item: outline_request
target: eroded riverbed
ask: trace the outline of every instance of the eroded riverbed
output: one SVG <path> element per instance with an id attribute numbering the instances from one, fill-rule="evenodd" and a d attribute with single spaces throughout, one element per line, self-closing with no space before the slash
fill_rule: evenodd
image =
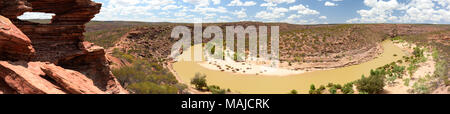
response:
<path id="1" fill-rule="evenodd" d="M 337 83 L 342 84 L 359 79 L 363 74 L 367 75 L 370 70 L 401 59 L 406 54 L 401 49 L 393 44 L 389 39 L 381 43 L 385 51 L 376 58 L 367 62 L 361 64 L 330 70 L 326 70 L 316 71 L 300 74 L 285 76 L 280 77 L 280 76 L 255 75 L 245 74 L 239 74 L 228 72 L 224 72 L 208 69 L 195 62 L 180 61 L 173 64 L 173 68 L 177 73 L 179 77 L 184 83 L 189 84 L 192 77 L 194 77 L 196 72 L 207 74 L 207 83 L 210 85 L 217 85 L 223 88 L 229 88 L 233 91 L 237 91 L 241 93 L 258 94 L 283 94 L 295 89 L 301 93 L 308 93 L 311 84 L 320 85 L 324 85 L 328 83 Z M 394 56 L 395 53 L 398 56 Z"/>

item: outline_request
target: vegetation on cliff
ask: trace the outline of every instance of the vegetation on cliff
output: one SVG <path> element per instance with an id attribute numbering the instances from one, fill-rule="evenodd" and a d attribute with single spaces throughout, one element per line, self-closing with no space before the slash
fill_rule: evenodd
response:
<path id="1" fill-rule="evenodd" d="M 131 63 L 131 65 L 121 67 L 121 68 L 111 70 L 123 86 L 130 91 L 139 94 L 170 94 L 183 93 L 186 88 L 186 86 L 182 84 L 178 83 L 175 77 L 167 69 L 162 66 L 158 64 L 149 62 L 148 60 L 144 59 L 137 58 L 132 55 L 122 52 L 117 49 L 115 49 L 112 56 L 123 59 Z"/>

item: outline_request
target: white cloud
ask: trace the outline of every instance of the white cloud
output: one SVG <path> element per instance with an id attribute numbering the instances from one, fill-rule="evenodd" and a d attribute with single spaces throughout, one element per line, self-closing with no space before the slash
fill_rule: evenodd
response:
<path id="1" fill-rule="evenodd" d="M 327 16 L 320 16 L 319 19 L 327 19 Z"/>
<path id="2" fill-rule="evenodd" d="M 32 12 L 27 12 L 22 15 L 17 18 L 21 19 L 51 19 L 55 14 L 48 13 Z"/>
<path id="3" fill-rule="evenodd" d="M 205 7 L 209 6 L 209 0 L 183 0 L 183 2 L 189 3 L 195 5 L 197 7 Z"/>
<path id="4" fill-rule="evenodd" d="M 181 6 L 173 5 L 168 5 L 164 7 L 163 6 L 162 10 L 169 10 L 181 8 Z"/>
<path id="5" fill-rule="evenodd" d="M 258 12 L 255 17 L 258 18 L 268 20 L 272 20 L 280 18 L 284 16 L 285 15 L 284 13 L 278 14 L 272 12 L 262 11 L 260 12 Z"/>
<path id="6" fill-rule="evenodd" d="M 355 21 L 359 21 L 365 23 L 369 22 L 373 22 L 382 23 L 387 22 L 387 18 L 391 17 L 394 10 L 400 7 L 401 7 L 397 0 L 384 1 L 382 0 L 381 1 L 375 0 L 365 0 L 364 3 L 367 7 L 368 6 L 372 8 L 368 10 L 358 10 L 357 13 L 360 14 L 361 18 L 359 18 L 348 20 L 348 22 Z"/>
<path id="7" fill-rule="evenodd" d="M 305 5 L 300 4 L 295 6 L 289 7 L 289 10 L 293 10 L 298 12 L 298 14 L 309 15 L 313 15 L 320 14 L 318 11 L 310 9 L 309 8 L 304 6 Z"/>
<path id="8" fill-rule="evenodd" d="M 295 14 L 291 15 L 287 18 L 292 20 L 294 19 L 299 18 L 302 16 Z"/>
<path id="9" fill-rule="evenodd" d="M 232 12 L 232 14 L 237 16 L 239 18 L 246 18 L 247 16 L 246 9 L 242 8 L 241 10 Z"/>
<path id="10" fill-rule="evenodd" d="M 446 22 L 450 22 L 450 10 L 449 6 L 450 2 L 443 2 L 440 0 L 412 0 L 408 3 L 400 3 L 395 0 L 386 1 L 380 0 L 365 0 L 364 3 L 367 6 L 372 8 L 368 10 L 358 10 L 357 12 L 362 17 L 358 18 L 354 18 L 346 21 L 352 23 L 358 22 L 367 23 L 384 23 L 388 22 L 403 23 L 424 22 L 429 21 L 434 22 L 438 22 L 442 21 Z M 438 8 L 438 5 L 442 6 L 444 8 Z M 394 16 L 394 12 L 400 12 L 395 15 Z M 446 1 L 450 1 L 450 0 L 443 0 Z"/>
<path id="11" fill-rule="evenodd" d="M 294 0 L 263 0 L 270 3 L 282 4 L 280 3 L 293 3 L 296 1 Z"/>
<path id="12" fill-rule="evenodd" d="M 216 5 L 221 3 L 221 0 L 212 0 L 213 4 L 215 4 Z"/>
<path id="13" fill-rule="evenodd" d="M 221 16 L 218 18 L 225 19 L 233 19 L 231 17 L 227 16 Z"/>
<path id="14" fill-rule="evenodd" d="M 184 12 L 177 12 L 173 15 L 175 16 L 182 17 L 182 16 L 186 16 L 187 14 Z"/>
<path id="15" fill-rule="evenodd" d="M 289 10 L 290 9 L 279 7 L 275 8 L 269 7 L 270 12 L 266 11 L 263 11 L 259 12 L 254 16 L 257 18 L 265 19 L 268 20 L 272 20 L 280 18 L 285 16 L 285 12 L 288 12 Z"/>
<path id="16" fill-rule="evenodd" d="M 327 6 L 337 6 L 339 5 L 328 1 L 327 2 L 326 1 L 324 5 Z"/>
<path id="17" fill-rule="evenodd" d="M 143 2 L 141 3 L 149 4 L 147 5 L 153 6 L 160 7 L 164 5 L 171 4 L 175 3 L 175 1 L 171 0 L 139 0 Z M 118 0 L 121 1 L 140 1 L 138 0 Z"/>
<path id="18" fill-rule="evenodd" d="M 222 13 L 226 13 L 229 11 L 224 7 L 221 6 L 217 7 L 196 7 L 190 11 L 196 12 L 200 12 L 202 13 L 211 12 Z"/>
<path id="19" fill-rule="evenodd" d="M 218 15 L 214 13 L 209 13 L 207 14 L 203 14 L 206 15 L 202 18 L 207 20 L 209 19 L 212 19 Z"/>
<path id="20" fill-rule="evenodd" d="M 264 7 L 274 7 L 278 5 L 271 2 L 266 2 L 268 3 L 264 3 L 259 6 Z"/>
<path id="21" fill-rule="evenodd" d="M 257 4 L 256 2 L 252 1 L 247 1 L 243 2 L 239 0 L 234 0 L 230 2 L 227 6 L 253 6 Z"/>
<path id="22" fill-rule="evenodd" d="M 159 10 L 166 6 L 167 5 L 173 4 L 176 2 L 173 0 L 110 0 L 108 1 L 103 1 L 103 5 L 100 12 L 94 19 L 99 20 L 131 20 L 136 19 L 143 20 L 138 18 L 140 17 L 149 17 L 153 16 L 153 13 L 151 13 L 151 10 Z"/>

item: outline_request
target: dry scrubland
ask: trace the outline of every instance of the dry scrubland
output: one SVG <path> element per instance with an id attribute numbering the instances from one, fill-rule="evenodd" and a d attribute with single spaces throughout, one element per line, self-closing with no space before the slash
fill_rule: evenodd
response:
<path id="1" fill-rule="evenodd" d="M 283 63 L 283 67 L 291 69 L 319 69 L 336 68 L 358 64 L 369 60 L 377 56 L 382 50 L 379 45 L 381 41 L 392 38 L 420 46 L 429 52 L 433 54 L 434 61 L 436 61 L 436 70 L 431 77 L 436 77 L 438 84 L 428 84 L 422 87 L 428 90 L 421 93 L 430 93 L 438 87 L 448 86 L 448 62 L 450 47 L 450 26 L 446 25 L 418 25 L 396 24 L 366 24 L 344 25 L 297 25 L 277 23 L 240 22 L 238 23 L 217 23 L 203 24 L 203 26 L 216 25 L 220 27 L 241 25 L 245 27 L 250 25 L 261 26 L 268 26 L 275 25 L 280 26 L 280 59 Z M 170 38 L 171 29 L 178 25 L 185 25 L 193 29 L 193 24 L 155 23 L 127 22 L 91 22 L 87 24 L 86 40 L 104 47 L 108 49 L 109 57 L 115 67 L 114 73 L 122 84 L 129 90 L 136 93 L 184 93 L 191 92 L 195 93 L 190 86 L 179 83 L 174 75 L 168 70 L 168 64 L 172 61 L 166 57 L 170 52 L 171 45 L 178 41 Z M 330 84 L 328 89 L 333 88 L 340 91 L 350 91 L 350 86 L 356 90 L 356 84 L 337 85 L 339 84 Z M 392 64 L 389 66 L 379 66 L 385 70 L 388 68 L 397 68 Z M 313 90 L 323 89 L 323 87 L 320 86 L 312 88 Z M 213 90 L 218 89 L 219 87 L 205 87 Z M 365 93 L 383 93 L 378 91 L 374 92 L 364 92 Z M 375 68 L 372 75 L 377 75 Z M 409 66 L 405 66 L 405 74 Z M 371 76 L 365 76 L 368 78 L 375 78 Z M 329 93 L 334 93 L 332 89 Z M 225 93 L 222 91 L 215 93 Z M 343 88 L 347 90 L 338 90 Z"/>

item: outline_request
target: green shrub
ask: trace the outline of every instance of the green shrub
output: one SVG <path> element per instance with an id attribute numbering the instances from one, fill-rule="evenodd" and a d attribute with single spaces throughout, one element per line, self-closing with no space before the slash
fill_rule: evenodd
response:
<path id="1" fill-rule="evenodd" d="M 326 87 L 331 87 L 335 85 L 332 83 L 328 83 Z"/>
<path id="2" fill-rule="evenodd" d="M 150 82 L 140 82 L 138 83 L 134 83 L 128 86 L 128 89 L 137 93 L 138 94 L 176 94 L 178 90 L 177 88 L 171 86 L 165 85 L 160 85 Z"/>
<path id="3" fill-rule="evenodd" d="M 316 89 L 314 84 L 311 84 L 309 92 L 309 94 L 316 94 Z"/>
<path id="4" fill-rule="evenodd" d="M 427 86 L 426 81 L 425 79 L 421 78 L 420 77 L 419 81 L 415 82 L 412 87 L 413 88 L 412 92 L 414 93 L 421 94 L 427 94 L 431 92 L 429 87 Z"/>
<path id="5" fill-rule="evenodd" d="M 424 57 L 424 50 L 420 49 L 419 47 L 415 47 L 413 53 L 413 55 L 417 58 Z"/>
<path id="6" fill-rule="evenodd" d="M 199 90 L 203 90 L 205 86 L 206 88 L 207 86 L 206 79 L 206 75 L 204 74 L 196 73 L 194 78 L 191 79 L 191 85 L 192 83 L 195 87 L 195 88 Z"/>
<path id="7" fill-rule="evenodd" d="M 313 84 L 310 85 L 310 90 L 316 90 L 315 85 Z"/>
<path id="8" fill-rule="evenodd" d="M 405 86 L 409 86 L 410 80 L 410 78 L 405 78 L 407 79 L 403 79 L 403 80 Z"/>
<path id="9" fill-rule="evenodd" d="M 354 92 L 353 87 L 353 83 L 349 83 L 345 84 L 343 88 L 340 90 L 344 93 L 342 94 L 353 94 Z"/>
<path id="10" fill-rule="evenodd" d="M 333 86 L 337 89 L 342 89 L 342 86 L 340 84 L 336 84 Z"/>
<path id="11" fill-rule="evenodd" d="M 214 85 L 210 85 L 212 86 L 208 86 L 208 90 L 213 94 L 226 94 L 226 90 L 224 89 L 219 88 L 221 87 Z"/>
<path id="12" fill-rule="evenodd" d="M 393 75 L 395 76 L 388 76 L 386 80 L 387 80 L 388 84 L 394 84 L 394 83 L 397 78 L 397 76 Z"/>
<path id="13" fill-rule="evenodd" d="M 373 71 L 372 69 L 371 74 L 369 77 L 365 77 L 364 74 L 361 79 L 357 80 L 355 84 L 356 85 L 359 92 L 366 92 L 370 94 L 376 94 L 382 91 L 383 91 L 383 87 L 385 86 L 384 79 L 383 71 L 378 71 L 380 70 Z"/>
<path id="14" fill-rule="evenodd" d="M 336 86 L 333 86 L 330 88 L 329 89 L 330 94 L 336 94 L 337 92 L 337 88 L 334 87 Z"/>
<path id="15" fill-rule="evenodd" d="M 410 65 L 409 63 L 409 67 L 407 69 L 410 76 L 412 77 L 414 73 L 418 68 L 418 65 L 411 63 Z"/>
<path id="16" fill-rule="evenodd" d="M 105 49 L 110 47 L 114 46 L 115 43 L 124 35 L 132 28 L 129 27 L 120 27 L 122 28 L 103 30 L 91 32 L 87 32 L 83 34 L 85 35 L 85 40 L 88 41 L 105 48 Z"/>
<path id="17" fill-rule="evenodd" d="M 324 85 L 321 85 L 318 90 L 322 90 L 321 91 L 326 89 Z"/>
<path id="18" fill-rule="evenodd" d="M 290 91 L 290 94 L 298 94 L 297 90 L 294 89 Z M 311 95 L 311 92 L 310 93 Z"/>
<path id="19" fill-rule="evenodd" d="M 135 59 L 135 57 L 133 55 L 127 54 L 123 52 L 121 52 L 118 48 L 114 48 L 112 55 L 115 57 L 119 58 L 124 59 L 128 62 L 133 63 Z"/>
<path id="20" fill-rule="evenodd" d="M 166 94 L 174 94 L 179 92 L 183 92 L 186 88 L 179 84 L 175 77 L 166 69 L 165 69 L 160 65 L 156 63 L 151 63 L 147 60 L 143 59 L 137 59 L 130 55 L 128 61 L 132 62 L 132 64 L 128 66 L 124 66 L 120 68 L 116 69 L 112 69 L 112 72 L 116 77 L 121 84 L 127 89 L 135 93 L 140 94 L 159 94 L 157 93 Z M 122 53 L 117 50 L 114 54 L 120 58 L 124 57 L 127 58 L 127 56 L 122 56 L 127 54 Z M 143 87 L 148 86 L 150 87 Z"/>

